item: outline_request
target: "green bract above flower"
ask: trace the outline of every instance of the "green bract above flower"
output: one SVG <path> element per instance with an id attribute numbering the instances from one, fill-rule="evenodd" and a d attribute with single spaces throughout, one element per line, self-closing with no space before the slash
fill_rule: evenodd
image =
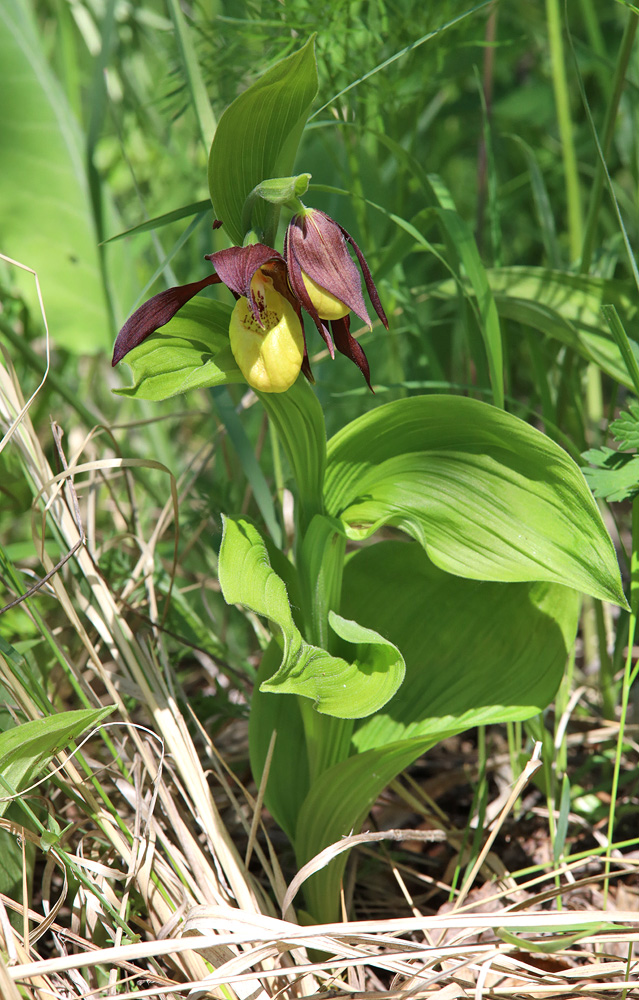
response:
<path id="1" fill-rule="evenodd" d="M 350 311 L 354 312 L 370 329 L 371 323 L 362 294 L 360 273 L 348 250 L 347 243 L 353 246 L 373 308 L 383 325 L 388 329 L 388 322 L 364 255 L 354 240 L 346 230 L 322 211 L 313 209 L 305 209 L 293 217 L 287 229 L 284 244 L 284 254 L 288 269 L 289 281 L 293 291 L 313 320 L 334 357 L 334 346 L 357 364 L 370 387 L 369 367 L 364 351 L 350 332 Z"/>
<path id="2" fill-rule="evenodd" d="M 244 378 L 253 388 L 267 392 L 283 392 L 292 385 L 301 371 L 313 382 L 301 316 L 302 305 L 310 315 L 333 357 L 336 348 L 358 365 L 370 387 L 370 371 L 364 351 L 350 332 L 350 310 L 371 326 L 362 295 L 360 274 L 345 244 L 350 242 L 358 259 L 372 304 L 384 327 L 388 324 L 367 264 L 359 248 L 346 231 L 322 212 L 306 210 L 292 219 L 285 237 L 285 258 L 271 247 L 258 243 L 243 247 L 233 247 L 205 256 L 214 265 L 215 273 L 195 282 L 173 287 L 159 293 L 142 305 L 124 324 L 115 342 L 112 364 L 116 365 L 148 336 L 168 323 L 184 304 L 210 284 L 224 283 L 238 300 L 232 314 L 229 331 L 231 349 Z"/>

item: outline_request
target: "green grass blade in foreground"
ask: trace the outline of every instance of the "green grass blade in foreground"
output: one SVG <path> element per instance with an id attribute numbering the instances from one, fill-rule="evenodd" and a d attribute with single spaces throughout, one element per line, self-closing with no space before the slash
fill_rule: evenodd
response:
<path id="1" fill-rule="evenodd" d="M 242 223 L 245 200 L 262 180 L 291 175 L 297 150 L 317 89 L 317 73 L 313 37 L 298 51 L 277 63 L 234 101 L 221 117 L 209 157 L 209 187 L 216 216 L 223 221 L 226 232 L 234 243 L 241 245 L 245 235 Z M 269 205 L 261 201 L 256 204 L 251 228 L 263 231 L 265 242 L 272 244 L 276 234 L 279 206 Z"/>
<path id="2" fill-rule="evenodd" d="M 114 390 L 120 395 L 153 400 L 161 400 L 192 389 L 240 382 L 244 380 L 231 352 L 228 331 L 231 307 L 202 296 L 197 296 L 181 308 L 171 321 L 146 339 L 126 356 L 125 362 L 132 370 L 134 381 L 132 386 Z"/>
<path id="3" fill-rule="evenodd" d="M 299 865 L 352 829 L 358 830 L 364 816 L 386 784 L 403 769 L 442 738 L 473 726 L 528 718 L 542 710 L 551 701 L 562 676 L 568 651 L 576 633 L 580 603 L 579 595 L 565 587 L 546 584 L 495 584 L 461 579 L 438 570 L 416 543 L 384 542 L 358 550 L 344 568 L 342 612 L 380 630 L 402 650 L 406 664 L 405 680 L 393 698 L 376 714 L 355 724 L 352 757 L 327 771 L 313 784 L 301 809 L 294 842 Z M 340 858 L 311 879 L 306 898 L 315 919 L 334 919 L 344 858 Z M 278 765 L 276 746 L 274 765 Z"/>
<path id="4" fill-rule="evenodd" d="M 331 655 L 323 649 L 305 642 L 294 622 L 285 585 L 270 565 L 266 547 L 255 527 L 249 521 L 224 518 L 224 531 L 219 560 L 219 581 L 225 600 L 230 604 L 241 604 L 277 625 L 283 640 L 282 660 L 275 674 L 261 684 L 261 690 L 284 694 L 296 694 L 312 700 L 318 713 L 349 719 L 372 714 L 388 701 L 400 685 L 404 675 L 404 661 L 398 650 L 377 632 L 332 614 L 329 619 L 333 631 L 354 648 L 352 662 Z"/>
<path id="5" fill-rule="evenodd" d="M 93 353 L 109 347 L 112 335 L 101 274 L 83 155 L 83 139 L 60 85 L 49 69 L 29 6 L 17 0 L 5 0 L 0 5 L 0 107 L 0 226 L 5 251 L 10 248 L 10 255 L 38 272 L 50 327 L 58 345 L 74 352 Z M 24 290 L 35 315 L 39 309 L 32 282 Z"/>
<path id="6" fill-rule="evenodd" d="M 0 734 L 0 772 L 5 790 L 16 792 L 25 787 L 46 765 L 56 753 L 90 727 L 96 725 L 114 710 L 112 705 L 101 709 L 86 709 L 59 713 L 19 725 Z M 8 802 L 0 802 L 0 816 L 7 810 Z"/>
<path id="7" fill-rule="evenodd" d="M 636 355 L 632 348 L 632 344 L 620 320 L 615 306 L 610 304 L 602 305 L 602 312 L 626 365 L 626 367 L 636 393 L 639 395 L 639 366 Z"/>
<path id="8" fill-rule="evenodd" d="M 350 423 L 329 441 L 325 499 L 328 514 L 343 519 L 350 537 L 364 539 L 386 524 L 398 526 L 421 543 L 436 566 L 466 578 L 516 582 L 541 580 L 562 584 L 626 607 L 614 547 L 580 469 L 562 449 L 543 434 L 512 415 L 484 403 L 462 397 L 432 396 L 408 398 L 385 404 Z"/>
<path id="9" fill-rule="evenodd" d="M 514 141 L 521 148 L 526 160 L 539 227 L 539 230 L 550 266 L 554 269 L 559 269 L 561 261 L 557 238 L 555 222 L 547 187 L 534 150 L 519 135 L 511 134 L 506 137 Z"/>

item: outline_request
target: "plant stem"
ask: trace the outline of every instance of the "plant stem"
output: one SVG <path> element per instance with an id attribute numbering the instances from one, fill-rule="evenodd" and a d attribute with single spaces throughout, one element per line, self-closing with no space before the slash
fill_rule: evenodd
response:
<path id="1" fill-rule="evenodd" d="M 343 569 L 345 556 L 345 539 L 340 523 L 321 514 L 313 518 L 305 535 L 301 538 L 297 551 L 297 563 L 307 641 L 332 653 L 335 648 L 335 638 L 329 626 L 329 613 L 340 608 Z M 308 753 L 311 783 L 323 772 L 349 755 L 353 724 L 353 720 L 320 715 L 308 699 L 300 698 L 300 705 Z"/>
<path id="2" fill-rule="evenodd" d="M 581 199 L 568 90 L 565 66 L 559 0 L 546 0 L 547 21 L 553 84 L 562 152 L 566 190 L 570 255 L 573 261 L 579 259 L 582 246 L 582 220 Z"/>

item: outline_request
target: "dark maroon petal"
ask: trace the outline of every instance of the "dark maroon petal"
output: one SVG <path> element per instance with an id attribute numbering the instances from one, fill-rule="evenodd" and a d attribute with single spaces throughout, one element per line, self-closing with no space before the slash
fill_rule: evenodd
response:
<path id="1" fill-rule="evenodd" d="M 223 283 L 239 296 L 249 297 L 251 279 L 258 269 L 269 262 L 276 261 L 283 262 L 283 258 L 277 251 L 263 244 L 254 244 L 244 247 L 233 247 L 207 255 L 205 259 L 210 260 Z"/>
<path id="2" fill-rule="evenodd" d="M 370 371 L 368 362 L 364 351 L 359 343 L 350 333 L 350 317 L 348 316 L 331 322 L 332 331 L 337 349 L 343 354 L 352 360 L 359 368 L 364 376 L 369 388 L 373 391 L 370 379 Z"/>
<path id="3" fill-rule="evenodd" d="M 319 316 L 309 296 L 301 274 L 301 270 L 294 254 L 289 239 L 290 225 L 284 237 L 284 250 L 288 272 L 288 279 L 293 292 L 313 321 L 326 344 L 332 359 L 335 353 L 333 341 L 328 326 Z"/>
<path id="4" fill-rule="evenodd" d="M 129 351 L 143 342 L 145 338 L 170 321 L 182 306 L 206 286 L 220 282 L 220 277 L 215 273 L 198 281 L 170 288 L 157 294 L 142 305 L 127 321 L 119 332 L 114 347 L 112 366 L 117 365 Z"/>
<path id="5" fill-rule="evenodd" d="M 350 243 L 354 250 L 360 264 L 365 281 L 368 293 L 376 313 L 386 329 L 388 329 L 388 321 L 380 301 L 379 296 L 366 260 L 362 252 L 356 242 L 344 228 L 340 226 L 340 229 L 345 239 Z"/>
<path id="6" fill-rule="evenodd" d="M 315 380 L 310 366 L 310 362 L 308 357 L 308 353 L 305 346 L 304 356 L 302 363 L 301 370 L 307 380 L 311 385 L 315 385 Z"/>
<path id="7" fill-rule="evenodd" d="M 319 210 L 310 210 L 303 216 L 297 216 L 293 218 L 289 227 L 289 243 L 300 268 L 317 283 L 339 299 L 365 323 L 371 325 L 362 294 L 360 274 L 348 250 L 342 229 L 335 221 Z"/>

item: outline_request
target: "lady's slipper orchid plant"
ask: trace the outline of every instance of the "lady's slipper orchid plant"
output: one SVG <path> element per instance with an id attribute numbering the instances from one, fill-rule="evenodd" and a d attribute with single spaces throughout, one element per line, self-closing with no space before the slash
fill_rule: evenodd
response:
<path id="1" fill-rule="evenodd" d="M 352 245 L 359 261 L 371 300 L 378 316 L 387 329 L 388 324 L 366 261 L 360 249 L 347 232 L 323 212 L 305 209 L 292 219 L 285 237 L 285 258 L 275 250 L 261 243 L 227 249 L 205 256 L 215 266 L 215 273 L 195 282 L 173 287 L 157 294 L 141 306 L 125 323 L 116 339 L 112 362 L 114 366 L 147 337 L 170 321 L 184 304 L 209 285 L 223 282 L 238 300 L 232 314 L 229 328 L 230 346 L 238 366 L 249 385 L 262 392 L 283 392 L 292 386 L 301 371 L 312 382 L 301 311 L 302 305 L 313 320 L 333 357 L 336 348 L 359 366 L 370 388 L 370 372 L 365 353 L 350 332 L 349 311 L 355 312 L 370 328 L 371 324 L 362 296 L 360 275 L 347 249 L 346 241 Z"/>

